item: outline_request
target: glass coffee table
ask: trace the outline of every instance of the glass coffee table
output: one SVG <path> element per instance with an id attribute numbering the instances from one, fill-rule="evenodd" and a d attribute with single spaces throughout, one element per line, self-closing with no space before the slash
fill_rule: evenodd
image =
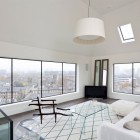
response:
<path id="1" fill-rule="evenodd" d="M 87 102 L 86 102 L 80 106 L 75 107 L 77 108 L 71 109 L 71 111 L 73 115 L 76 114 L 80 116 L 80 120 L 82 121 L 80 121 L 82 126 L 82 130 L 81 131 L 85 130 L 85 124 L 86 118 L 92 115 L 95 115 L 99 112 L 103 110 L 108 108 L 108 106 L 106 104 L 100 103 L 95 100 L 91 100 Z"/>

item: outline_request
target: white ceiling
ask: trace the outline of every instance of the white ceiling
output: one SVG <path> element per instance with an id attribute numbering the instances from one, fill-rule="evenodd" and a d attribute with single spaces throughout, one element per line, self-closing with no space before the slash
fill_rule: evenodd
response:
<path id="1" fill-rule="evenodd" d="M 102 15 L 103 15 L 115 10 L 127 5 L 132 3 L 138 0 L 90 0 L 90 7 L 94 9 L 99 13 Z M 82 1 L 86 4 L 89 5 L 89 0 L 80 0 Z"/>
<path id="2" fill-rule="evenodd" d="M 77 20 L 84 17 L 87 17 L 87 1 L 81 0 L 0 0 L 0 41 L 4 41 L 14 43 L 31 46 L 36 47 L 44 48 L 64 52 L 92 56 L 97 51 L 99 55 L 99 49 L 95 46 L 88 46 L 78 45 L 73 43 L 73 39 L 75 27 Z M 93 15 L 101 16 L 106 13 L 136 1 L 137 0 L 94 0 L 94 6 L 96 10 Z"/>

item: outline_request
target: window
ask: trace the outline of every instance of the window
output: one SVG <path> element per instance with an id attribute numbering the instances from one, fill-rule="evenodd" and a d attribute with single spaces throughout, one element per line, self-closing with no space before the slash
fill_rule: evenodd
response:
<path id="1" fill-rule="evenodd" d="M 134 63 L 133 66 L 133 94 L 139 94 L 140 96 L 140 63 Z"/>
<path id="2" fill-rule="evenodd" d="M 132 93 L 132 64 L 115 64 L 114 67 L 114 90 L 115 92 L 126 93 Z"/>
<path id="3" fill-rule="evenodd" d="M 42 62 L 42 96 L 44 97 L 56 95 L 62 94 L 62 63 L 48 62 Z"/>
<path id="4" fill-rule="evenodd" d="M 118 30 L 122 43 L 125 43 L 135 41 L 133 32 L 131 24 L 125 24 L 127 25 L 120 26 L 119 25 Z"/>
<path id="5" fill-rule="evenodd" d="M 0 58 L 0 105 L 30 100 L 35 98 L 38 96 L 43 97 L 47 97 L 57 95 L 74 92 L 76 91 L 76 64 L 63 63 L 57 62 L 48 62 L 36 60 L 12 59 L 14 58 Z"/>
<path id="6" fill-rule="evenodd" d="M 39 61 L 33 61 L 25 60 L 13 59 L 13 102 L 17 102 L 22 101 L 33 99 L 37 97 L 37 95 L 40 95 L 41 93 L 41 62 Z"/>
<path id="7" fill-rule="evenodd" d="M 129 64 L 114 64 L 114 72 L 113 79 L 114 77 L 113 84 L 114 86 L 113 91 L 115 92 L 124 93 L 135 94 L 140 95 L 140 63 L 131 63 Z"/>
<path id="8" fill-rule="evenodd" d="M 11 93 L 11 59 L 1 58 L 0 59 L 0 105 L 4 104 L 11 103 L 12 94 Z"/>
<path id="9" fill-rule="evenodd" d="M 63 63 L 63 93 L 68 93 L 77 91 L 76 90 L 76 65 L 74 64 Z"/>

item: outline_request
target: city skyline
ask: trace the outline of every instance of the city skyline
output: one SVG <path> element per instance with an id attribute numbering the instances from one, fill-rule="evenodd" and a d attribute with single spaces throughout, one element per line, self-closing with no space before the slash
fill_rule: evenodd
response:
<path id="1" fill-rule="evenodd" d="M 42 65 L 42 83 L 41 80 L 41 63 L 39 60 L 36 64 L 36 61 L 24 60 L 14 60 L 13 63 L 13 69 L 11 69 L 9 61 L 10 61 L 10 58 L 8 62 L 6 59 L 6 64 L 4 64 L 0 63 L 0 104 L 4 104 L 13 102 L 17 102 L 21 101 L 28 100 L 35 98 L 41 93 L 41 88 L 42 90 L 42 97 L 46 97 L 60 94 L 64 93 L 63 94 L 76 91 L 75 90 L 76 85 L 76 64 L 63 63 L 63 70 L 62 67 L 62 63 L 48 62 L 43 62 Z M 11 72 L 13 72 L 12 75 L 12 79 L 11 76 Z M 10 66 L 5 66 L 8 64 Z M 63 77 L 62 74 L 62 70 L 63 72 Z M 4 67 L 1 66 L 4 65 Z M 16 63 L 16 68 L 15 66 Z M 42 89 L 41 87 L 42 84 Z M 63 93 L 62 91 L 63 88 Z"/>

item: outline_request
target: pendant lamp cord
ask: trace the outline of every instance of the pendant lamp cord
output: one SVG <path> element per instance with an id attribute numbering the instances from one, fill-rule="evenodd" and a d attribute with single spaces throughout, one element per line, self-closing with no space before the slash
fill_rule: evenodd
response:
<path id="1" fill-rule="evenodd" d="M 88 11 L 88 18 L 89 18 L 90 6 L 90 0 L 89 0 Z"/>

